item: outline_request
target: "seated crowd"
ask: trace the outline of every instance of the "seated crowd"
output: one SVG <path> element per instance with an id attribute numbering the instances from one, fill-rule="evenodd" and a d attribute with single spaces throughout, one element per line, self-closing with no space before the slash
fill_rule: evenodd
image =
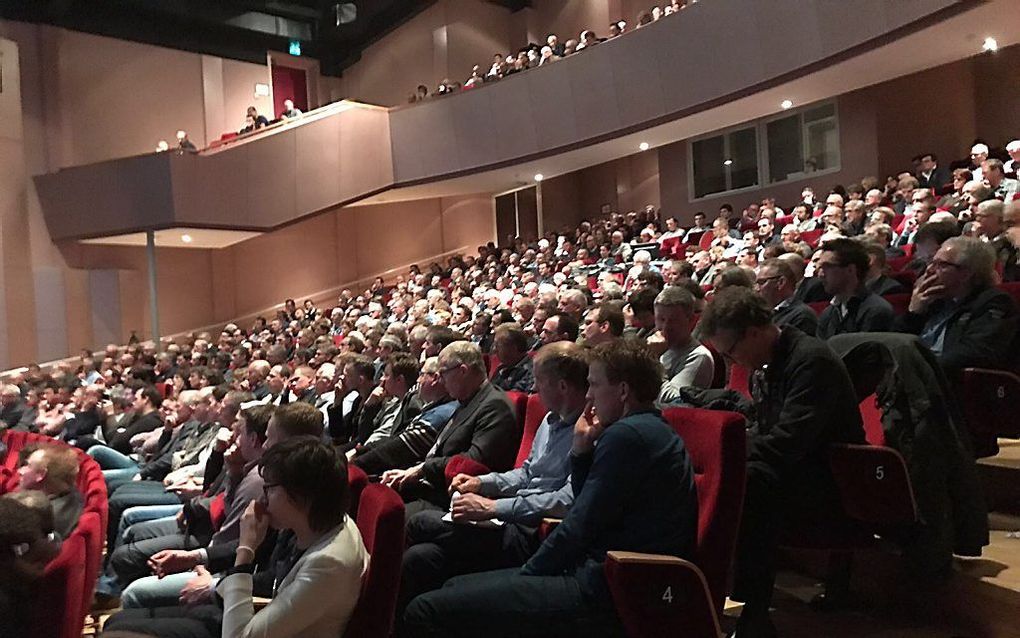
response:
<path id="1" fill-rule="evenodd" d="M 205 333 L 159 347 L 151 342 L 112 346 L 46 371 L 32 365 L 0 387 L 2 427 L 41 432 L 84 450 L 102 466 L 110 495 L 106 560 L 97 591 L 97 606 L 122 607 L 105 628 L 156 636 L 342 636 L 371 558 L 348 512 L 347 464 L 400 493 L 406 508 L 406 540 L 394 630 L 401 636 L 621 635 L 603 567 L 610 549 L 692 558 L 699 525 L 692 459 L 659 410 L 673 406 L 715 406 L 729 367 L 749 372 L 749 397 L 723 396 L 749 416 L 746 496 L 738 539 L 731 598 L 745 603 L 737 628 L 740 638 L 776 635 L 769 616 L 778 547 L 785 529 L 804 512 L 838 512 L 840 503 L 826 453 L 830 444 L 865 442 L 854 377 L 827 340 L 846 334 L 909 332 L 949 379 L 966 367 L 1014 368 L 1018 310 L 1012 297 L 996 285 L 1017 279 L 1020 207 L 1001 161 L 978 156 L 976 165 L 940 185 L 934 155 L 920 156 L 918 170 L 881 185 L 871 177 L 817 199 L 810 188 L 785 214 L 770 198 L 736 216 L 727 204 L 710 226 L 701 212 L 689 230 L 650 207 L 501 248 L 491 245 L 423 272 L 416 266 L 389 286 L 379 277 L 361 294 L 345 289 L 329 310 L 288 300 L 274 318 L 257 318 L 248 330 L 229 323 L 215 339 Z M 41 446 L 22 459 L 19 486 L 48 496 L 53 530 L 65 535 L 81 507 L 63 451 Z M 523 431 L 507 392 L 536 394 L 547 412 L 517 468 Z M 0 535 L 30 545 L 41 532 L 10 528 Z M 903 295 L 906 311 L 896 312 L 887 297 Z M 542 527 L 545 518 L 563 519 L 550 533 Z M 272 599 L 256 613 L 253 596 Z"/>
<path id="2" fill-rule="evenodd" d="M 458 91 L 474 88 L 484 83 L 493 82 L 518 73 L 554 62 L 624 34 L 627 30 L 627 21 L 616 20 L 609 23 L 607 37 L 599 37 L 594 30 L 583 29 L 576 39 L 572 38 L 563 41 L 555 34 L 549 34 L 544 45 L 533 43 L 505 56 L 501 53 L 494 54 L 492 64 L 487 71 L 478 65 L 473 66 L 471 74 L 463 83 L 444 79 L 435 89 L 433 96 L 449 95 Z M 700 0 L 672 0 L 661 6 L 655 4 L 646 11 L 641 11 L 636 18 L 636 28 L 641 28 L 664 17 L 679 13 L 689 6 L 696 4 Z M 420 84 L 408 98 L 409 103 L 422 102 L 430 97 L 429 88 Z"/>

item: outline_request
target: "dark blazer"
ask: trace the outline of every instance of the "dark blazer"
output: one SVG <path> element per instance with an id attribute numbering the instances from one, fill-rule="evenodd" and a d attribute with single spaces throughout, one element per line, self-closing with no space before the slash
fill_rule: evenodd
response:
<path id="1" fill-rule="evenodd" d="M 445 467 L 451 457 L 458 454 L 466 456 L 486 466 L 494 472 L 510 470 L 515 461 L 522 434 L 512 407 L 505 393 L 486 381 L 471 399 L 459 408 L 439 436 L 435 445 L 423 463 L 423 476 L 431 485 L 445 494 Z"/>
<path id="2" fill-rule="evenodd" d="M 942 350 L 938 357 L 943 369 L 950 373 L 958 372 L 967 367 L 1006 368 L 1015 361 L 1018 318 L 1017 307 L 1009 294 L 994 287 L 983 287 L 974 290 L 958 304 L 949 317 L 944 337 Z M 921 335 L 932 317 L 936 317 L 946 301 L 940 300 L 931 304 L 927 313 L 921 314 L 909 312 L 898 318 L 895 325 L 896 331 Z"/>
<path id="3" fill-rule="evenodd" d="M 932 189 L 936 195 L 941 194 L 943 187 L 952 183 L 952 175 L 948 169 L 936 164 L 936 167 L 929 178 L 925 178 L 923 174 L 919 171 L 916 177 L 919 183 L 919 188 Z"/>
<path id="4" fill-rule="evenodd" d="M 16 403 L 0 408 L 0 419 L 7 427 L 12 428 L 17 425 L 20 421 L 26 408 L 26 404 L 20 398 Z"/>
<path id="5" fill-rule="evenodd" d="M 112 439 L 107 438 L 107 445 L 112 448 L 125 455 L 131 453 L 131 449 L 130 440 L 134 435 L 145 432 L 150 432 L 162 426 L 162 421 L 158 412 L 154 411 L 148 414 L 139 416 L 132 420 L 130 424 L 125 427 L 118 428 L 114 434 Z"/>
<path id="6" fill-rule="evenodd" d="M 864 443 L 864 432 L 854 386 L 843 363 L 824 342 L 790 327 L 784 327 L 776 344 L 772 359 L 763 375 L 752 375 L 752 395 L 756 397 L 757 422 L 749 431 L 748 446 L 748 469 L 761 472 L 779 481 L 792 481 L 805 484 L 817 482 L 819 490 L 827 486 L 834 490 L 828 458 L 828 446 L 833 443 Z"/>
<path id="7" fill-rule="evenodd" d="M 839 309 L 833 305 L 829 306 L 820 314 L 817 335 L 820 339 L 827 339 L 838 334 L 842 334 L 854 332 L 884 332 L 890 330 L 894 319 L 894 315 L 891 305 L 885 300 L 868 290 L 862 285 L 856 294 L 847 301 L 848 313 L 842 317 Z"/>
<path id="8" fill-rule="evenodd" d="M 803 332 L 812 336 L 816 336 L 818 325 L 818 315 L 808 306 L 803 302 L 794 298 L 788 304 L 784 305 L 776 310 L 773 316 L 774 323 L 778 326 L 792 326 L 797 328 Z"/>

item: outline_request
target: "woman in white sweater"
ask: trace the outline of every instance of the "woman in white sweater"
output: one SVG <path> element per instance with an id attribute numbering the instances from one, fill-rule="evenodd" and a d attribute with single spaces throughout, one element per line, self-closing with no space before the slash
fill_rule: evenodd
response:
<path id="1" fill-rule="evenodd" d="M 335 638 L 342 636 L 359 597 L 363 577 L 367 570 L 369 557 L 357 527 L 346 513 L 349 498 L 345 457 L 313 437 L 301 437 L 277 444 L 265 452 L 260 462 L 265 495 L 262 501 L 252 503 L 242 518 L 239 544 L 234 569 L 216 586 L 224 605 L 222 638 Z M 277 529 L 289 529 L 294 533 L 296 546 L 288 572 L 277 574 L 271 603 L 256 613 L 252 596 L 252 578 L 254 551 L 261 543 L 270 525 Z"/>

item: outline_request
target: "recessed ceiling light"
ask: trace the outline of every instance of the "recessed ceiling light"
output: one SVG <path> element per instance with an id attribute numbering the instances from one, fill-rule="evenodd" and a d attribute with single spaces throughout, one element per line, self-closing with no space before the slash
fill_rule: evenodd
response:
<path id="1" fill-rule="evenodd" d="M 193 240 L 192 236 L 188 234 L 182 234 L 181 237 L 181 241 L 185 243 L 191 243 Z"/>
<path id="2" fill-rule="evenodd" d="M 539 173 L 534 176 L 534 180 L 537 182 L 541 182 L 544 178 L 544 174 Z"/>
<path id="3" fill-rule="evenodd" d="M 998 44 L 996 39 L 992 37 L 986 37 L 983 43 L 982 48 L 984 51 L 991 52 L 997 51 L 998 47 Z"/>
<path id="4" fill-rule="evenodd" d="M 733 164 L 733 160 L 731 159 L 727 159 L 722 163 L 726 166 L 729 166 Z"/>
<path id="5" fill-rule="evenodd" d="M 643 142 L 639 144 L 639 150 L 642 151 L 647 151 L 650 147 L 649 143 L 645 142 Z"/>
<path id="6" fill-rule="evenodd" d="M 786 99 L 781 102 L 781 108 L 786 109 L 792 108 L 793 104 L 792 100 Z"/>

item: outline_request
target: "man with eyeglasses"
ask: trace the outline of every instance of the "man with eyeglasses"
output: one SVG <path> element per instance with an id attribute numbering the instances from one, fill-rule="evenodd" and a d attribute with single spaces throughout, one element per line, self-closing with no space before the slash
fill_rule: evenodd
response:
<path id="1" fill-rule="evenodd" d="M 821 341 L 794 328 L 776 326 L 769 301 L 745 288 L 732 287 L 715 294 L 702 317 L 698 330 L 722 355 L 752 372 L 751 388 L 758 422 L 748 432 L 747 478 L 743 512 L 735 560 L 734 590 L 730 597 L 745 604 L 736 628 L 736 636 L 776 636 L 776 631 L 768 614 L 775 577 L 777 549 L 784 527 L 794 520 L 824 520 L 840 514 L 840 499 L 828 462 L 828 448 L 833 443 L 864 443 L 864 432 L 853 384 L 843 362 Z"/>
<path id="2" fill-rule="evenodd" d="M 1012 360 L 1017 327 L 1017 308 L 1009 294 L 996 288 L 995 256 L 989 244 L 974 238 L 956 237 L 944 241 L 925 272 L 916 282 L 907 313 L 897 319 L 896 330 L 919 335 L 922 342 L 929 346 L 951 378 L 959 379 L 958 375 L 965 367 L 1005 368 Z"/>
<path id="3" fill-rule="evenodd" d="M 520 440 L 521 434 L 514 411 L 505 393 L 489 382 L 480 350 L 476 344 L 460 341 L 446 346 L 439 355 L 439 371 L 449 395 L 461 403 L 450 421 L 442 430 L 435 444 L 422 462 L 408 469 L 386 471 L 381 478 L 383 483 L 400 491 L 408 505 L 406 512 L 408 517 L 417 512 L 429 509 L 445 509 L 449 504 L 445 473 L 447 463 L 456 455 L 461 455 L 494 471 L 505 471 L 513 466 Z"/>
<path id="4" fill-rule="evenodd" d="M 838 334 L 854 332 L 882 332 L 890 329 L 894 315 L 891 305 L 881 297 L 868 290 L 865 284 L 869 265 L 867 252 L 859 241 L 843 238 L 826 241 L 821 247 L 816 276 L 823 282 L 824 289 L 832 298 L 829 306 L 820 314 L 817 334 L 818 338 L 827 339 Z"/>
<path id="5" fill-rule="evenodd" d="M 774 258 L 766 261 L 761 265 L 756 276 L 755 289 L 773 308 L 774 313 L 773 320 L 778 327 L 791 326 L 813 336 L 817 333 L 818 318 L 815 312 L 806 304 L 795 297 L 797 286 L 796 276 L 791 266 L 782 259 Z"/>

